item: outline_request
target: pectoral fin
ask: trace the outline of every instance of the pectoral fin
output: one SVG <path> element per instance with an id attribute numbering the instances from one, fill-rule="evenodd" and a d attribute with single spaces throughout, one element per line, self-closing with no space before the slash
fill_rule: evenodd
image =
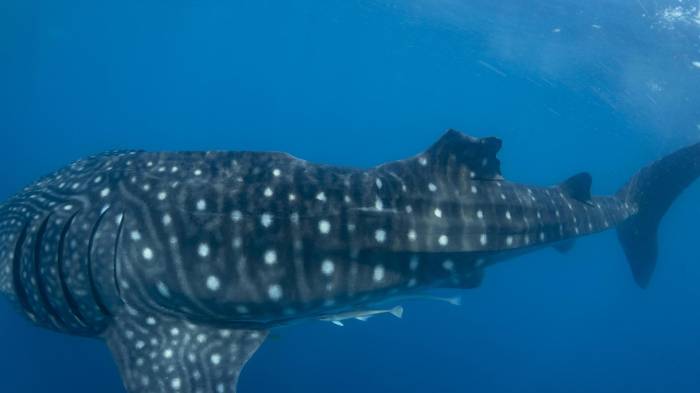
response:
<path id="1" fill-rule="evenodd" d="M 236 392 L 237 381 L 242 368 L 267 337 L 267 331 L 243 330 L 228 330 L 205 325 L 197 325 L 181 320 L 173 318 L 134 312 L 130 313 L 125 312 L 116 316 L 114 322 L 104 336 L 118 365 L 127 393 L 161 393 Z"/>

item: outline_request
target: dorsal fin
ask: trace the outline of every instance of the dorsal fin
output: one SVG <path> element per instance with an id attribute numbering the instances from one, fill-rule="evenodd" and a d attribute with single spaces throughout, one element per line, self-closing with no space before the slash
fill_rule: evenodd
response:
<path id="1" fill-rule="evenodd" d="M 488 180 L 498 179 L 502 178 L 500 164 L 497 154 L 502 145 L 502 141 L 496 137 L 478 138 L 471 137 L 455 130 L 450 129 L 422 155 L 418 157 L 419 162 L 423 162 L 433 167 L 450 168 L 456 165 L 464 167 L 470 171 L 473 178 Z"/>
<path id="2" fill-rule="evenodd" d="M 559 187 L 565 195 L 569 197 L 584 203 L 591 203 L 591 192 L 592 178 L 589 173 L 584 172 L 573 176 L 561 183 Z"/>

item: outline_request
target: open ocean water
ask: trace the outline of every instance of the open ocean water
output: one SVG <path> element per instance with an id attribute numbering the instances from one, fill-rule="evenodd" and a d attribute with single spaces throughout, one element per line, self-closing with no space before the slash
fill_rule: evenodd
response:
<path id="1" fill-rule="evenodd" d="M 313 162 L 362 167 L 411 156 L 427 148 L 449 127 L 476 136 L 498 136 L 505 142 L 500 157 L 506 179 L 531 184 L 555 184 L 582 170 L 593 174 L 595 194 L 613 194 L 639 168 L 679 147 L 700 141 L 700 3 L 696 1 L 634 0 L 506 0 L 142 1 L 87 1 L 3 0 L 0 4 L 0 198 L 5 200 L 30 182 L 78 158 L 106 150 L 132 148 L 152 150 L 281 150 Z M 239 386 L 240 393 L 291 392 L 533 392 L 699 393 L 700 389 L 700 229 L 700 184 L 693 185 L 677 200 L 661 225 L 658 269 L 648 290 L 636 287 L 614 231 L 583 238 L 567 256 L 548 249 L 488 269 L 481 288 L 440 293 L 463 296 L 461 307 L 424 301 L 406 302 L 403 320 L 382 316 L 340 327 L 317 321 L 276 330 L 244 369 Z M 0 391 L 11 393 L 124 393 L 112 356 L 102 343 L 43 331 L 21 318 L 6 301 L 0 304 Z"/>

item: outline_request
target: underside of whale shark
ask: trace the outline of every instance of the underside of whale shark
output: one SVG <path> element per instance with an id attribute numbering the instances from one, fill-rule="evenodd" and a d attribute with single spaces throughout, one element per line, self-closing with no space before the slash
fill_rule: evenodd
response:
<path id="1" fill-rule="evenodd" d="M 568 248 L 574 238 L 616 228 L 636 282 L 643 288 L 649 284 L 657 258 L 656 233 L 660 221 L 676 197 L 700 175 L 700 144 L 682 149 L 640 170 L 615 196 L 591 196 L 591 176 L 583 172 L 551 187 L 526 186 L 503 179 L 497 154 L 502 145 L 498 138 L 475 138 L 450 130 L 439 141 L 418 156 L 364 170 L 318 165 L 282 153 L 248 152 L 196 152 L 156 153 L 139 151 L 111 152 L 82 160 L 34 183 L 0 207 L 0 290 L 16 303 L 20 311 L 37 325 L 65 333 L 105 339 L 117 362 L 128 393 L 175 392 L 192 393 L 235 392 L 239 372 L 265 339 L 270 328 L 312 319 L 338 322 L 350 318 L 364 319 L 386 311 L 400 317 L 400 309 L 372 309 L 377 303 L 414 296 L 430 288 L 478 288 L 489 265 L 546 247 Z"/>

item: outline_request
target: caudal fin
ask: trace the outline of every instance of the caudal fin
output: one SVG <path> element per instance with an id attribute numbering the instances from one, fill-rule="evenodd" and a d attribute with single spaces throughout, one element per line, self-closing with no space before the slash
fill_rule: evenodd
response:
<path id="1" fill-rule="evenodd" d="M 618 227 L 618 236 L 628 260 L 636 282 L 640 287 L 644 288 L 648 286 L 656 265 L 657 255 L 657 233 L 659 224 L 664 215 L 679 194 L 696 179 L 700 176 L 700 143 L 680 150 L 655 162 L 641 170 L 618 192 L 617 196 L 635 208 L 636 213 Z"/>

